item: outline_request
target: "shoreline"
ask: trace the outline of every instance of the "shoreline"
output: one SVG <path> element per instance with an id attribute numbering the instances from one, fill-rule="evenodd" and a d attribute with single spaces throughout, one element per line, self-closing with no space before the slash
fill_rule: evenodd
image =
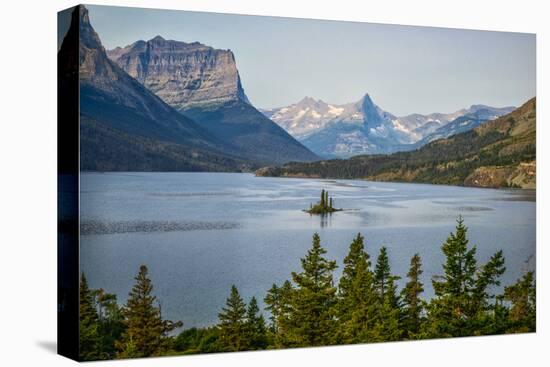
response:
<path id="1" fill-rule="evenodd" d="M 255 172 L 229 171 L 121 171 L 117 170 L 115 171 L 80 171 L 79 174 L 114 174 L 118 173 L 123 174 L 158 173 L 160 174 L 175 173 L 198 174 L 249 174 L 255 177 L 264 178 L 302 179 L 321 180 L 349 180 L 367 182 L 394 183 L 405 184 L 431 185 L 468 188 L 488 189 L 499 190 L 504 190 L 522 192 L 536 192 L 536 184 L 534 188 L 526 187 L 506 187 L 502 186 L 498 187 L 482 186 L 471 186 L 429 182 L 407 181 L 401 181 L 397 180 L 391 181 L 374 180 L 365 178 L 347 178 L 325 177 L 316 176 L 294 175 L 283 175 L 279 176 L 259 175 Z"/>

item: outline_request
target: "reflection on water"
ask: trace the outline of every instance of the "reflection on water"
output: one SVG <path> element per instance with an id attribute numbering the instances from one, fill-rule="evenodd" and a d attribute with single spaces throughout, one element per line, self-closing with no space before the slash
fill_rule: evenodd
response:
<path id="1" fill-rule="evenodd" d="M 430 185 L 372 182 L 348 180 L 322 180 L 262 178 L 247 174 L 209 173 L 84 173 L 81 180 L 81 266 L 92 287 L 100 287 L 117 294 L 123 303 L 140 264 L 148 264 L 155 287 L 155 293 L 161 301 L 167 318 L 184 322 L 186 327 L 208 325 L 214 322 L 232 284 L 236 284 L 245 298 L 255 296 L 261 301 L 273 282 L 280 283 L 289 278 L 290 272 L 299 270 L 300 260 L 309 249 L 312 233 L 318 232 L 329 257 L 341 265 L 353 237 L 359 232 L 365 235 L 368 251 L 374 259 L 381 246 L 388 247 L 392 271 L 405 278 L 411 255 L 418 252 L 423 257 L 425 298 L 433 295 L 430 278 L 442 272 L 441 244 L 453 229 L 458 215 L 463 215 L 469 228 L 470 244 L 476 245 L 479 261 L 486 261 L 497 249 L 503 249 L 508 269 L 503 278 L 504 286 L 516 280 L 526 268 L 535 269 L 535 191 L 481 189 Z M 323 216 L 309 214 L 302 211 L 318 199 L 321 189 L 328 190 L 338 206 L 347 210 Z M 341 267 L 335 272 L 338 279 Z"/>

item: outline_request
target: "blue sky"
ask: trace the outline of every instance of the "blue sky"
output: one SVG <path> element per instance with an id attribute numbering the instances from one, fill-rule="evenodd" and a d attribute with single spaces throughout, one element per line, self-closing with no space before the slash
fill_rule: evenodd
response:
<path id="1" fill-rule="evenodd" d="M 88 5 L 91 22 L 107 49 L 130 44 L 140 39 L 147 40 L 159 35 L 165 38 L 188 42 L 197 41 L 216 48 L 230 49 L 234 52 L 245 91 L 252 103 L 257 107 L 267 108 L 288 105 L 308 96 L 336 104 L 358 101 L 367 92 L 381 108 L 397 115 L 413 113 L 450 112 L 478 103 L 499 106 L 519 105 L 536 94 L 536 43 L 534 34 L 479 31 L 348 22 L 237 15 Z"/>

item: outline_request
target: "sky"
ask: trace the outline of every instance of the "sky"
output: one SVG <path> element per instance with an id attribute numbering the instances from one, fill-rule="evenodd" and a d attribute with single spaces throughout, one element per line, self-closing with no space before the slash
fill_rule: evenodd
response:
<path id="1" fill-rule="evenodd" d="M 274 17 L 240 15 L 88 5 L 91 23 L 107 49 L 125 46 L 139 40 L 148 40 L 158 35 L 170 39 L 187 42 L 197 41 L 215 48 L 233 50 L 245 92 L 254 106 L 261 108 L 280 107 L 296 103 L 306 95 L 335 105 L 358 101 L 367 92 L 379 107 L 398 116 L 414 113 L 451 112 L 477 103 L 495 106 L 518 106 L 536 95 L 536 40 L 534 34 L 467 30 Z"/>

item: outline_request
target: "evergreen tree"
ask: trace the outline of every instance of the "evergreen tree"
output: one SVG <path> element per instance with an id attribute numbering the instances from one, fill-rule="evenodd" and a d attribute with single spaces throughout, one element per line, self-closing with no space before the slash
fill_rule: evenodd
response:
<path id="1" fill-rule="evenodd" d="M 281 316 L 281 295 L 280 288 L 274 283 L 268 291 L 264 299 L 264 303 L 266 304 L 266 308 L 270 314 L 269 321 L 270 319 L 269 331 L 273 333 L 278 333 L 279 325 L 279 320 Z"/>
<path id="2" fill-rule="evenodd" d="M 422 266 L 420 255 L 416 253 L 411 259 L 409 272 L 407 273 L 408 281 L 401 293 L 402 294 L 404 313 L 403 326 L 404 336 L 409 339 L 419 338 L 423 319 L 424 302 L 421 300 L 420 295 L 424 290 L 420 277 L 423 272 L 421 268 Z"/>
<path id="3" fill-rule="evenodd" d="M 502 333 L 506 327 L 504 318 L 502 318 L 502 308 L 500 303 L 496 300 L 496 296 L 490 293 L 489 289 L 494 286 L 500 286 L 500 277 L 505 271 L 503 252 L 498 250 L 490 259 L 487 263 L 482 266 L 476 273 L 476 284 L 468 310 L 469 328 L 472 335 L 489 335 L 497 333 Z"/>
<path id="4" fill-rule="evenodd" d="M 101 349 L 106 358 L 111 359 L 116 357 L 116 341 L 120 339 L 125 328 L 124 323 L 124 317 L 121 309 L 118 304 L 116 295 L 107 293 L 102 289 L 97 290 L 96 299 L 98 311 L 100 330 L 100 332 L 102 339 Z"/>
<path id="5" fill-rule="evenodd" d="M 480 272 L 477 272 L 476 247 L 468 248 L 467 229 L 464 224 L 462 217 L 458 218 L 455 233 L 451 233 L 441 248 L 446 258 L 443 276 L 436 277 L 432 280 L 435 296 L 429 304 L 429 333 L 431 337 L 443 337 L 477 335 L 487 322 L 491 322 L 487 312 L 491 305 L 490 298 L 487 292 L 489 286 L 498 284 L 498 278 L 504 271 L 504 259 L 501 252 L 497 252 L 486 265 L 482 267 Z"/>
<path id="6" fill-rule="evenodd" d="M 401 317 L 400 302 L 397 290 L 396 281 L 400 278 L 391 274 L 391 268 L 389 264 L 389 260 L 386 247 L 381 247 L 375 268 L 374 275 L 374 286 L 378 299 L 377 322 L 372 338 L 376 341 L 393 341 L 401 339 L 399 321 Z"/>
<path id="7" fill-rule="evenodd" d="M 397 295 L 397 288 L 395 282 L 395 280 L 399 278 L 393 276 L 388 279 L 386 292 L 381 304 L 378 308 L 377 322 L 374 330 L 371 334 L 371 340 L 380 342 L 387 341 L 396 341 L 402 339 L 401 327 L 400 323 L 401 313 L 399 299 Z"/>
<path id="8" fill-rule="evenodd" d="M 246 339 L 246 305 L 240 295 L 235 285 L 231 286 L 231 292 L 226 302 L 226 306 L 218 316 L 220 321 L 219 325 L 220 333 L 220 341 L 225 351 L 238 351 L 248 349 L 248 342 Z"/>
<path id="9" fill-rule="evenodd" d="M 246 316 L 245 335 L 248 347 L 248 349 L 265 349 L 267 346 L 267 342 L 266 327 L 264 317 L 260 314 L 258 304 L 256 298 L 252 297 L 249 303 L 247 310 Z"/>
<path id="10" fill-rule="evenodd" d="M 344 267 L 342 276 L 339 283 L 337 312 L 338 320 L 338 325 L 335 343 L 354 343 L 367 342 L 371 341 L 373 331 L 376 318 L 376 310 L 377 300 L 373 285 L 373 275 L 370 269 L 370 256 L 364 249 L 364 239 L 359 232 L 355 239 L 351 243 L 348 255 L 344 258 Z"/>
<path id="11" fill-rule="evenodd" d="M 167 332 L 166 325 L 161 318 L 160 309 L 155 306 L 156 297 L 152 294 L 153 286 L 151 281 L 148 277 L 148 270 L 146 266 L 142 264 L 135 279 L 136 283 L 131 290 L 126 304 L 123 310 L 125 330 L 120 341 L 117 345 L 119 352 L 119 357 L 124 358 L 144 357 L 161 355 L 165 348 L 165 344 L 163 338 Z"/>
<path id="12" fill-rule="evenodd" d="M 511 333 L 534 332 L 536 331 L 536 283 L 533 271 L 528 272 L 512 286 L 505 287 L 504 294 L 504 299 L 509 302 L 510 302 L 511 306 L 508 317 L 509 317 L 509 323 L 507 331 Z"/>
<path id="13" fill-rule="evenodd" d="M 323 207 L 325 206 L 325 190 L 323 189 L 322 188 L 320 202 L 320 206 Z"/>
<path id="14" fill-rule="evenodd" d="M 374 272 L 374 285 L 378 293 L 380 300 L 384 300 L 388 291 L 390 287 L 390 282 L 393 277 L 391 273 L 391 269 L 389 264 L 389 260 L 386 247 L 382 247 L 380 250 Z"/>
<path id="15" fill-rule="evenodd" d="M 291 342 L 289 340 L 287 330 L 290 328 L 291 302 L 294 290 L 290 281 L 286 280 L 280 288 L 274 284 L 267 294 L 264 300 L 266 304 L 266 308 L 271 314 L 270 319 L 271 321 L 270 330 L 274 337 L 273 343 L 277 347 L 291 346 Z"/>
<path id="16" fill-rule="evenodd" d="M 500 286 L 500 276 L 504 273 L 506 269 L 504 265 L 505 261 L 502 250 L 500 250 L 492 256 L 486 264 L 482 266 L 479 272 L 477 272 L 476 283 L 475 289 L 473 295 L 473 301 L 472 305 L 474 308 L 473 313 L 479 310 L 483 311 L 491 307 L 491 300 L 495 298 L 494 295 L 488 294 L 488 288 L 491 286 Z"/>
<path id="17" fill-rule="evenodd" d="M 80 360 L 96 360 L 101 359 L 101 338 L 99 328 L 98 316 L 92 291 L 90 290 L 84 273 L 82 273 L 81 277 L 79 293 L 79 356 Z"/>
<path id="18" fill-rule="evenodd" d="M 313 346 L 326 345 L 331 343 L 335 325 L 334 308 L 336 301 L 336 289 L 333 283 L 333 272 L 336 268 L 336 262 L 327 260 L 323 255 L 327 252 L 320 244 L 319 234 L 314 233 L 312 247 L 308 252 L 305 258 L 301 258 L 302 272 L 298 273 L 293 272 L 292 277 L 296 287 L 292 294 L 289 325 L 286 331 L 292 345 L 297 346 Z"/>

